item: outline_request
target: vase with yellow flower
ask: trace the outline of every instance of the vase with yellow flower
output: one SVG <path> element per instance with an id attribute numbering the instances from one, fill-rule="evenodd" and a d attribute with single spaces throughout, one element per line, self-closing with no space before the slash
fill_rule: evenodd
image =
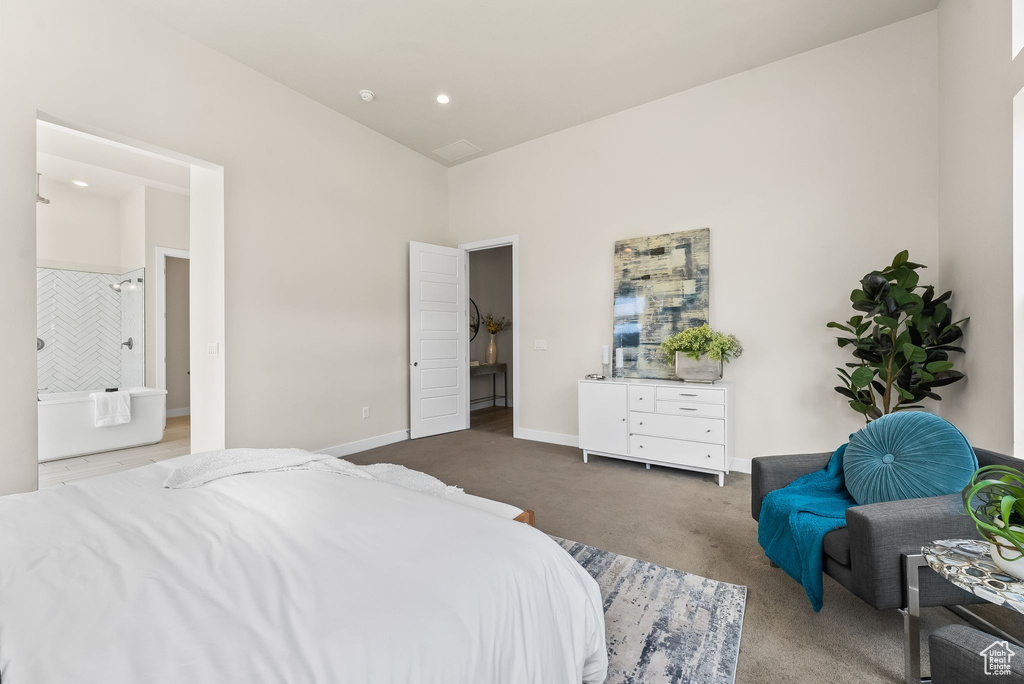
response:
<path id="1" fill-rule="evenodd" d="M 489 312 L 481 321 L 483 326 L 487 329 L 490 334 L 490 339 L 487 351 L 487 365 L 494 365 L 497 361 L 497 354 L 498 352 L 495 339 L 496 334 L 511 327 L 511 321 L 503 317 L 496 317 Z"/>

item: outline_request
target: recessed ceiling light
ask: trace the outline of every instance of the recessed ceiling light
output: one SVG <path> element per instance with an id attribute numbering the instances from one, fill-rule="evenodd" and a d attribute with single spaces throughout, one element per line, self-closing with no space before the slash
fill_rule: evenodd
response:
<path id="1" fill-rule="evenodd" d="M 448 104 L 450 101 L 450 97 L 444 94 L 437 95 L 436 101 L 440 104 Z"/>
<path id="2" fill-rule="evenodd" d="M 73 180 L 72 183 L 77 186 L 80 187 L 88 187 L 89 184 L 87 182 L 80 180 Z"/>
<path id="3" fill-rule="evenodd" d="M 359 94 L 362 100 L 366 102 L 372 102 L 375 98 L 375 94 L 372 90 L 364 89 L 359 91 Z"/>

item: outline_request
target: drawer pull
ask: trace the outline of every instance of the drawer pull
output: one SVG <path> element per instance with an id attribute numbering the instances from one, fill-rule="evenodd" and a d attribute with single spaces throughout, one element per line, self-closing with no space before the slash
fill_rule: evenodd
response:
<path id="1" fill-rule="evenodd" d="M 641 449 L 645 447 L 643 446 L 645 445 L 641 444 L 639 446 Z"/>
<path id="2" fill-rule="evenodd" d="M 679 396 L 686 397 L 696 397 L 699 395 L 692 393 L 680 393 Z"/>
<path id="3" fill-rule="evenodd" d="M 690 411 L 695 411 L 699 409 L 687 407 L 679 407 L 679 410 Z"/>
<path id="4" fill-rule="evenodd" d="M 712 457 L 711 454 L 707 454 L 707 458 L 711 459 L 710 458 Z"/>

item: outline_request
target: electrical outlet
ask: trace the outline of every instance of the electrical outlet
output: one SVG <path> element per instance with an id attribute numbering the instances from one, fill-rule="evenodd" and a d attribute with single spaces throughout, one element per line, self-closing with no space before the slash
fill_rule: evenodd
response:
<path id="1" fill-rule="evenodd" d="M 370 410 L 369 407 L 363 407 L 362 410 L 362 418 L 365 419 L 369 418 L 370 414 Z"/>
<path id="2" fill-rule="evenodd" d="M 538 339 L 534 339 L 534 350 L 540 350 L 542 351 L 547 350 L 547 344 L 546 340 Z"/>

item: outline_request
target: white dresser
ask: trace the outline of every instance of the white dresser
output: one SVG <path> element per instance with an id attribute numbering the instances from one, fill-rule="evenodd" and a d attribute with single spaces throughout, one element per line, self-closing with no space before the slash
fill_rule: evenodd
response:
<path id="1" fill-rule="evenodd" d="M 717 474 L 720 487 L 724 485 L 724 477 L 729 471 L 730 451 L 729 447 L 730 417 L 729 390 L 725 383 L 710 385 L 658 380 L 628 379 L 580 380 L 579 385 L 579 444 L 586 463 L 590 455 L 606 456 L 652 464 Z"/>

